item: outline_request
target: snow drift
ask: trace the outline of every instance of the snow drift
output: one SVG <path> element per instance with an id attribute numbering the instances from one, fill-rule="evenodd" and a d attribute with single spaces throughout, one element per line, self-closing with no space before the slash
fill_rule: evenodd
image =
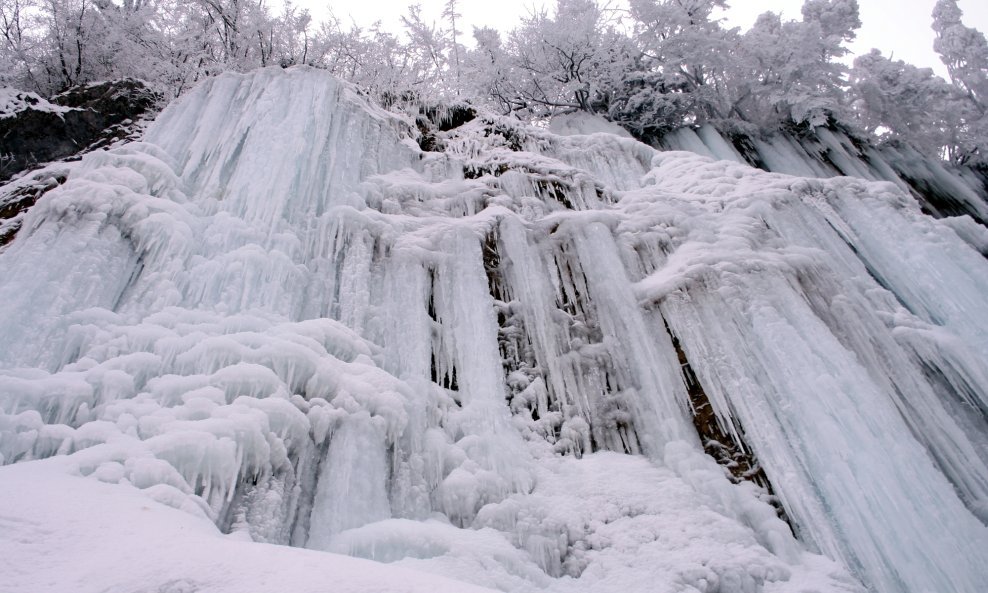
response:
<path id="1" fill-rule="evenodd" d="M 17 489 L 4 495 L 0 519 L 29 514 L 40 531 L 73 528 L 66 555 L 93 545 L 102 522 L 130 521 L 137 533 L 109 529 L 116 542 L 157 541 L 164 515 L 199 526 L 180 538 L 210 554 L 258 554 L 227 537 L 359 556 L 506 591 L 978 591 L 988 579 L 988 261 L 971 246 L 988 245 L 988 232 L 968 218 L 933 220 L 897 184 L 849 178 L 805 180 L 682 152 L 661 152 L 613 134 L 561 136 L 484 115 L 421 140 L 415 122 L 373 106 L 350 88 L 318 70 L 268 70 L 211 79 L 165 110 L 140 142 L 88 155 L 29 211 L 15 240 L 0 253 L 0 460 L 0 481 Z M 16 562 L 20 589 L 103 591 L 115 576 L 41 568 L 46 551 L 29 543 L 31 527 L 0 531 L 0 557 Z M 146 587 L 226 590 L 198 564 L 185 576 L 172 551 L 139 580 Z M 159 518 L 42 512 L 46 505 L 135 505 L 138 490 Z M 405 573 L 381 572 L 379 580 L 350 579 L 350 589 L 399 587 Z M 313 563 L 313 552 L 278 548 L 278 570 Z M 366 571 L 368 565 L 326 555 L 343 574 Z M 239 578 L 236 590 L 271 589 Z M 434 576 L 400 585 L 418 591 Z"/>

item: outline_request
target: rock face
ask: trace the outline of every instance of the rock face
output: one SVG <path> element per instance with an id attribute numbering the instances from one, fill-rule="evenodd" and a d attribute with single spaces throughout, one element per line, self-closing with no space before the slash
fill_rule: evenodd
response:
<path id="1" fill-rule="evenodd" d="M 136 140 L 140 134 L 139 120 L 150 118 L 160 107 L 160 96 L 139 80 L 126 79 L 78 86 L 47 100 L 29 92 L 0 88 L 0 185 L 23 171 L 48 162 L 79 157 L 81 153 L 108 146 L 121 140 Z M 0 188 L 0 248 L 10 242 L 18 231 L 26 212 L 42 195 L 65 181 L 67 164 L 60 168 L 47 167 Z"/>
<path id="2" fill-rule="evenodd" d="M 12 240 L 21 226 L 27 211 L 43 195 L 66 181 L 65 171 L 53 171 L 45 169 L 22 181 L 3 188 L 0 192 L 0 249 Z"/>
<path id="3" fill-rule="evenodd" d="M 76 87 L 47 101 L 31 93 L 21 92 L 8 93 L 8 109 L 0 111 L 0 181 L 4 181 L 23 170 L 45 162 L 66 158 L 88 149 L 94 149 L 131 136 L 133 132 L 133 122 L 153 110 L 160 97 L 139 80 L 126 79 Z"/>

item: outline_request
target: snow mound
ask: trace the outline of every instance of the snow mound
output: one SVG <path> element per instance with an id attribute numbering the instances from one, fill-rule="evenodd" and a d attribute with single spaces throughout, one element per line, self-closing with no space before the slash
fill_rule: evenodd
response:
<path id="1" fill-rule="evenodd" d="M 220 534 L 212 524 L 156 502 L 129 485 L 111 485 L 66 474 L 63 463 L 31 463 L 4 469 L 0 501 L 0 568 L 4 575 L 3 590 L 57 593 L 69 590 L 79 593 L 131 593 L 137 591 L 180 593 L 267 593 L 273 591 L 311 592 L 362 593 L 375 590 L 399 593 L 480 593 L 492 591 L 420 572 L 337 555 L 246 541 L 241 537 Z M 58 558 L 58 565 L 39 568 L 43 558 Z M 71 493 L 72 504 L 66 504 L 66 493 Z"/>

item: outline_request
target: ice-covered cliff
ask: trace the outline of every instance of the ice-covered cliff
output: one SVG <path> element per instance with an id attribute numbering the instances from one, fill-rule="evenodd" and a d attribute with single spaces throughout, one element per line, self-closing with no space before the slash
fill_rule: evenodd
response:
<path id="1" fill-rule="evenodd" d="M 917 199 L 923 211 L 937 217 L 953 217 L 967 215 L 984 225 L 988 225 L 988 169 L 950 166 L 920 153 L 908 144 L 894 142 L 877 146 L 836 126 L 821 126 L 763 135 L 753 135 L 740 132 L 722 133 L 710 124 L 695 128 L 681 128 L 665 136 L 659 144 L 664 150 L 684 150 L 711 157 L 748 164 L 772 172 L 801 176 L 826 178 L 845 175 L 876 181 L 889 181 Z"/>
<path id="2" fill-rule="evenodd" d="M 979 592 L 988 580 L 988 274 L 988 232 L 968 217 L 934 220 L 895 182 L 790 177 L 684 152 L 662 152 L 613 134 L 560 136 L 493 117 L 435 113 L 426 140 L 413 121 L 379 109 L 324 73 L 309 69 L 270 69 L 209 80 L 164 111 L 141 142 L 88 155 L 28 212 L 16 237 L 0 254 L 0 462 L 0 563 L 16 591 L 266 591 L 279 582 L 313 592 L 336 573 L 342 590 L 447 590 L 451 583 L 398 570 L 413 569 L 504 591 L 782 591 Z M 43 566 L 52 546 L 81 560 L 61 573 Z M 106 541 L 126 550 L 128 580 L 114 577 Z M 182 550 L 206 558 L 243 558 L 183 565 Z M 333 555 L 346 554 L 395 565 L 380 569 Z"/>

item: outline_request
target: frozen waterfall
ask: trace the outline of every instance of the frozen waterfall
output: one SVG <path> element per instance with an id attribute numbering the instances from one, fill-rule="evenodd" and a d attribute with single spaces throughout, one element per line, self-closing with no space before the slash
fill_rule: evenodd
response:
<path id="1" fill-rule="evenodd" d="M 752 169 L 714 137 L 679 139 L 726 161 L 680 151 L 661 152 L 613 133 L 562 136 L 484 113 L 388 112 L 322 71 L 274 68 L 210 79 L 164 110 L 142 141 L 87 155 L 29 211 L 15 240 L 0 251 L 0 469 L 0 525 L 0 557 L 41 567 L 41 552 L 20 542 L 13 510 L 34 508 L 13 493 L 76 481 L 91 500 L 124 500 L 132 490 L 187 522 L 220 530 L 210 541 L 245 540 L 350 555 L 504 591 L 981 593 L 988 578 L 988 261 L 976 248 L 988 246 L 988 231 L 968 217 L 933 219 L 894 181 L 795 177 Z M 10 571 L 19 590 L 65 590 L 66 581 L 38 589 L 38 571 Z M 317 562 L 312 551 L 283 549 L 284 567 Z M 47 488 L 37 504 L 74 504 L 71 489 L 55 499 Z M 71 582 L 78 591 L 104 591 L 113 580 Z"/>

